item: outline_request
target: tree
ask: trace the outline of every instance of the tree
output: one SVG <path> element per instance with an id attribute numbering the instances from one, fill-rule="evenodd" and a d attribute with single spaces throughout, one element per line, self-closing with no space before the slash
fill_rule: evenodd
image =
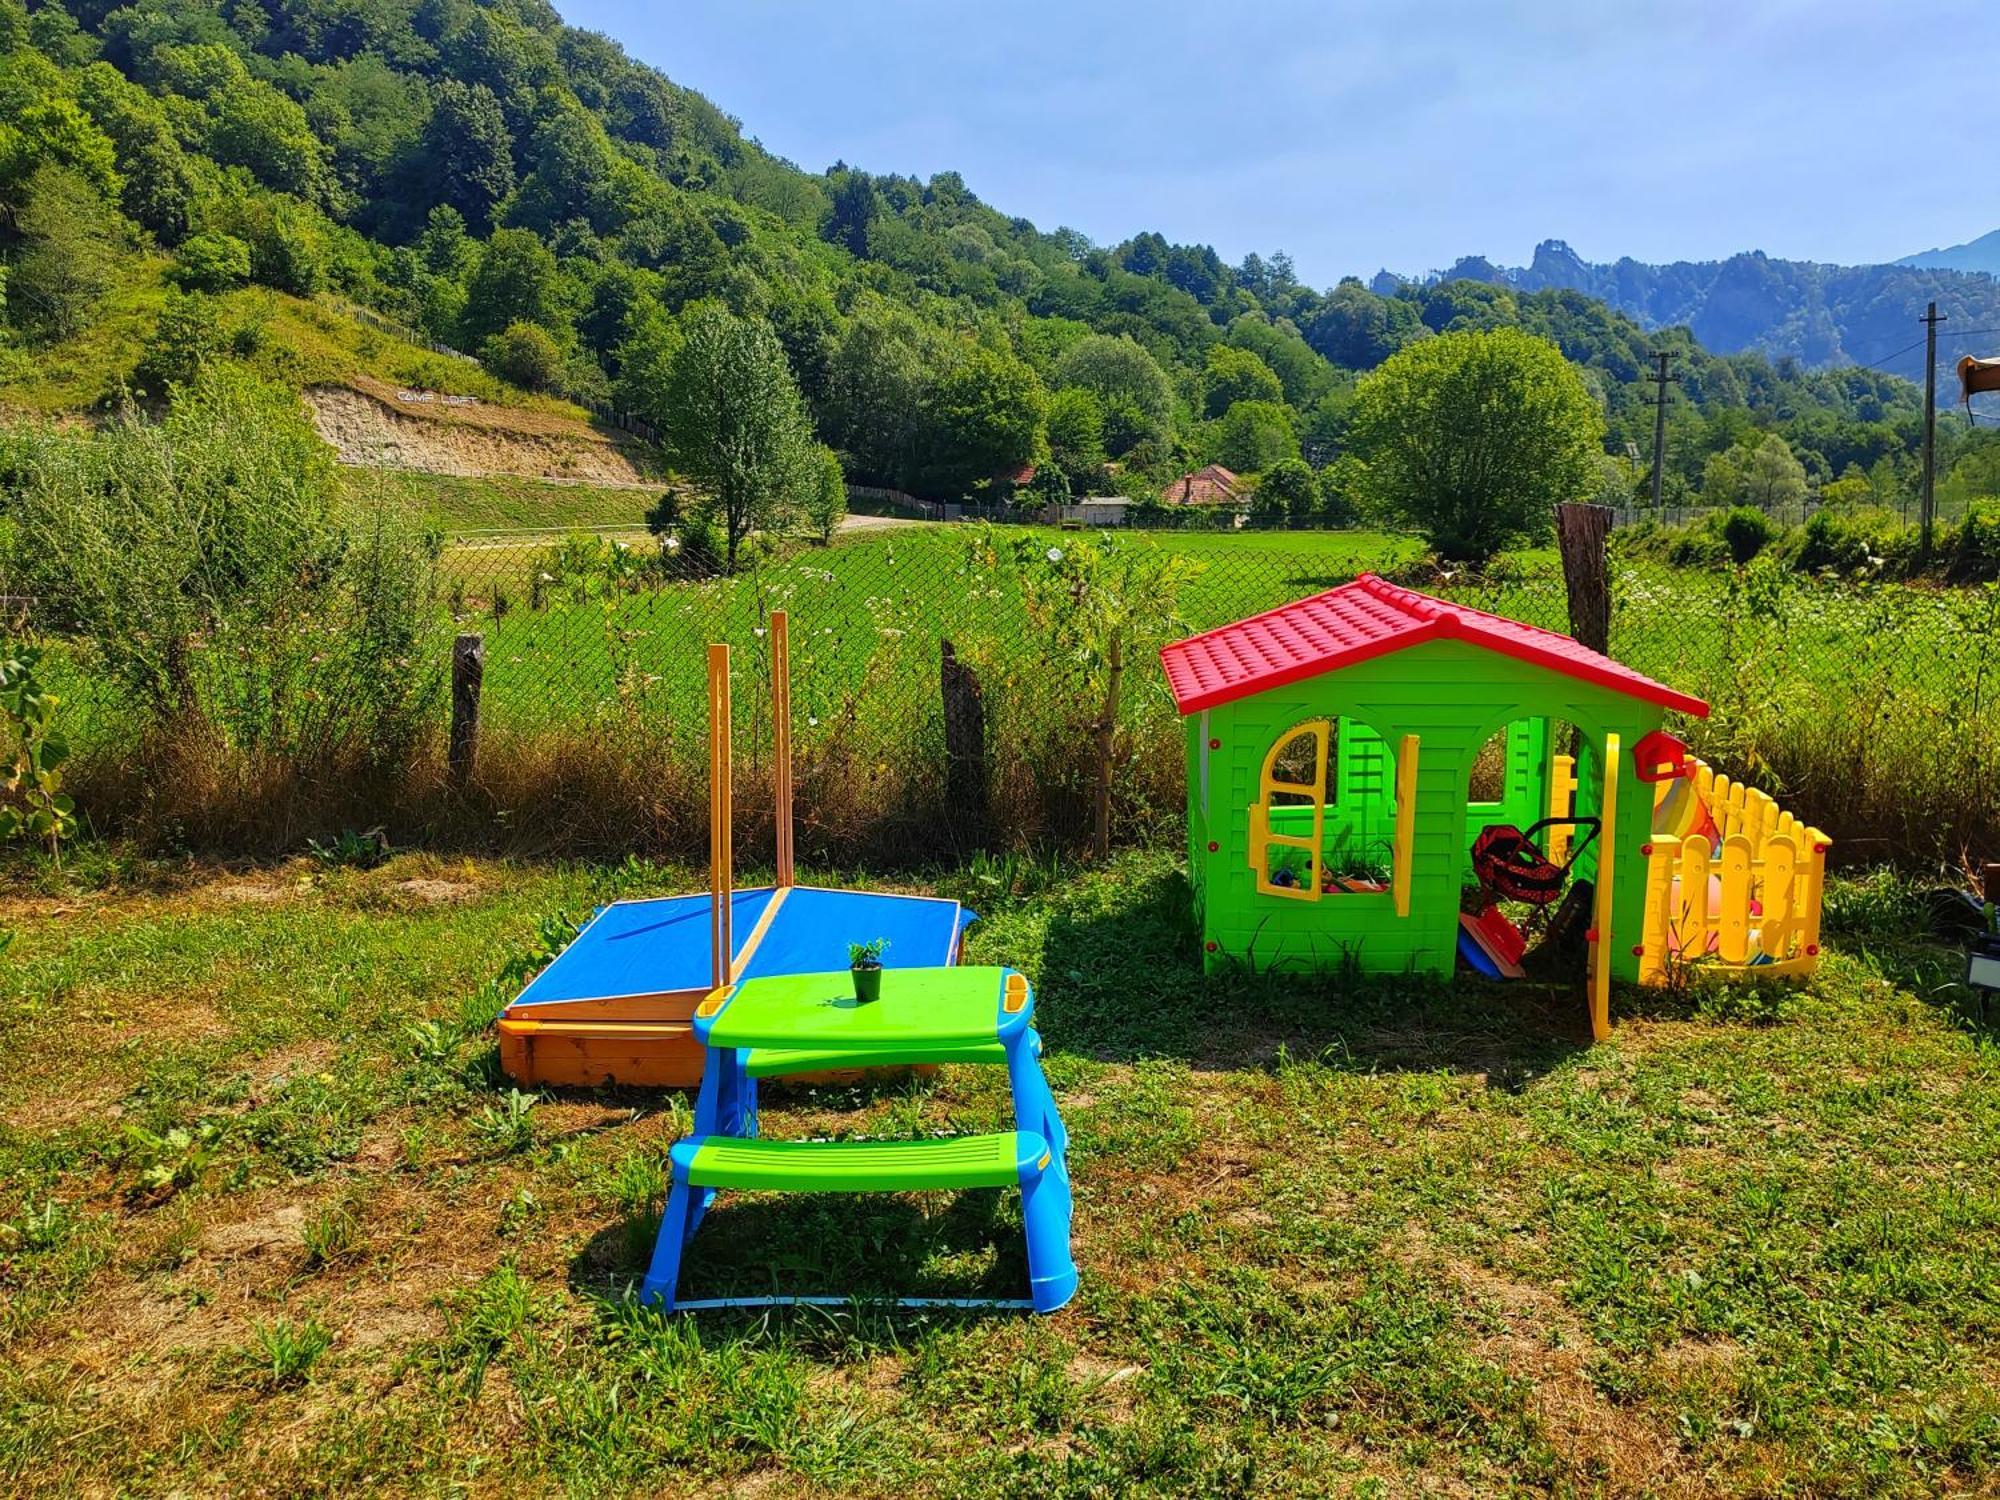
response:
<path id="1" fill-rule="evenodd" d="M 849 509 L 845 477 L 838 456 L 830 449 L 822 447 L 818 451 L 819 472 L 816 481 L 808 490 L 802 505 L 803 517 L 822 546 L 828 543 Z"/>
<path id="2" fill-rule="evenodd" d="M 1334 288 L 1305 327 L 1305 338 L 1312 348 L 1336 365 L 1359 370 L 1370 370 L 1425 333 L 1416 307 L 1401 298 L 1384 298 L 1372 292 L 1351 277 Z"/>
<path id="3" fill-rule="evenodd" d="M 174 388 L 191 385 L 205 368 L 223 352 L 224 338 L 213 297 L 198 293 L 186 294 L 170 288 L 154 331 L 133 373 L 142 390 L 160 396 Z"/>
<path id="4" fill-rule="evenodd" d="M 500 104 L 491 89 L 480 83 L 467 84 L 447 76 L 435 85 L 433 109 L 410 156 L 410 174 L 427 204 L 449 206 L 462 215 L 465 222 L 483 230 L 490 222 L 495 208 L 514 188 L 516 181 L 511 139 Z"/>
<path id="5" fill-rule="evenodd" d="M 1304 528 L 1312 523 L 1319 504 L 1319 491 L 1314 472 L 1300 459 L 1290 457 L 1269 468 L 1264 474 L 1253 504 L 1253 515 L 1262 507 L 1294 528 Z"/>
<path id="6" fill-rule="evenodd" d="M 1213 450 L 1216 460 L 1239 472 L 1261 472 L 1289 460 L 1298 460 L 1300 449 L 1291 409 L 1275 401 L 1239 401 L 1230 407 L 1216 425 Z"/>
<path id="7" fill-rule="evenodd" d="M 1079 386 L 1055 392 L 1048 400 L 1045 422 L 1052 465 L 1061 471 L 1072 488 L 1093 483 L 1100 477 L 1106 461 L 1103 408 L 1094 393 Z"/>
<path id="8" fill-rule="evenodd" d="M 1166 441 L 1172 435 L 1173 393 L 1171 382 L 1151 355 L 1128 335 L 1095 335 L 1081 339 L 1063 357 L 1056 367 L 1056 386 L 1089 389 L 1102 403 L 1108 420 L 1116 413 L 1127 413 L 1136 420 L 1137 432 L 1119 430 L 1126 425 L 1107 420 L 1104 439 L 1115 457 L 1147 436 Z"/>
<path id="9" fill-rule="evenodd" d="M 1708 504 L 1726 507 L 1749 505 L 1769 512 L 1803 504 L 1807 491 L 1806 474 L 1784 437 L 1774 432 L 1766 434 L 1754 444 L 1747 440 L 1709 458 L 1703 474 L 1703 499 Z"/>
<path id="10" fill-rule="evenodd" d="M 47 341 L 57 341 L 77 335 L 93 321 L 98 305 L 111 286 L 118 221 L 90 181 L 68 167 L 45 163 L 28 178 L 25 201 L 16 216 L 16 229 L 26 243 L 6 276 L 8 306 L 17 323 Z"/>
<path id="11" fill-rule="evenodd" d="M 518 321 L 484 341 L 480 352 L 482 361 L 502 378 L 526 390 L 540 392 L 554 388 L 560 382 L 564 361 L 563 351 L 553 336 L 539 325 Z"/>
<path id="12" fill-rule="evenodd" d="M 924 424 L 919 445 L 923 457 L 908 476 L 908 487 L 944 496 L 962 495 L 998 476 L 1014 473 L 1032 460 L 1042 431 L 1044 398 L 1040 383 L 1030 368 L 1017 358 L 976 345 L 965 345 L 949 368 L 937 374 L 922 406 Z"/>
<path id="13" fill-rule="evenodd" d="M 562 271 L 552 252 L 532 232 L 518 229 L 496 230 L 484 249 L 469 284 L 463 322 L 465 335 L 478 341 L 516 322 L 532 322 L 553 330 L 566 326 L 566 289 Z"/>
<path id="14" fill-rule="evenodd" d="M 1225 345 L 1215 345 L 1208 350 L 1203 376 L 1206 414 L 1211 418 L 1220 417 L 1238 402 L 1251 401 L 1281 403 L 1285 398 L 1283 386 L 1277 374 L 1255 353 Z"/>
<path id="15" fill-rule="evenodd" d="M 671 462 L 710 496 L 725 534 L 726 568 L 734 573 L 742 542 L 754 531 L 778 525 L 788 513 L 804 505 L 825 476 L 800 397 L 775 335 L 763 322 L 741 319 L 717 302 L 691 305 L 680 319 L 682 342 L 671 358 L 659 408 L 665 416 L 664 445 Z"/>
<path id="16" fill-rule="evenodd" d="M 1230 322 L 1227 333 L 1228 344 L 1255 354 L 1280 377 L 1285 401 L 1301 410 L 1309 408 L 1334 385 L 1337 376 L 1332 366 L 1306 343 L 1288 322 L 1281 327 L 1256 313 L 1243 313 Z"/>
<path id="17" fill-rule="evenodd" d="M 1605 423 L 1578 375 L 1554 344 L 1512 328 L 1486 332 L 1458 332 L 1423 340 L 1392 357 L 1358 386 L 1349 441 L 1358 462 L 1353 478 L 1362 501 L 1379 516 L 1417 528 L 1446 558 L 1483 561 L 1507 546 L 1543 538 L 1552 530 L 1554 505 L 1585 493 L 1593 486 Z"/>
<path id="18" fill-rule="evenodd" d="M 856 257 L 866 256 L 868 248 L 868 229 L 882 208 L 872 181 L 864 171 L 842 169 L 831 174 L 833 185 L 831 204 L 822 232 L 824 238 L 845 248 Z"/>
<path id="19" fill-rule="evenodd" d="M 905 311 L 872 296 L 856 305 L 829 362 L 823 415 L 829 439 L 849 457 L 855 477 L 863 483 L 900 485 L 916 456 L 930 371 L 944 363 L 944 340 Z"/>

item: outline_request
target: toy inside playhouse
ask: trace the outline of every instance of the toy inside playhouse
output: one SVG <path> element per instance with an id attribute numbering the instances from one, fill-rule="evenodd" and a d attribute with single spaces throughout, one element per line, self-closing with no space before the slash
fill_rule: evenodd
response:
<path id="1" fill-rule="evenodd" d="M 1760 794 L 1711 775 L 1667 729 L 1668 714 L 1705 716 L 1707 704 L 1558 634 L 1361 576 L 1353 583 L 1166 647 L 1162 654 L 1170 689 L 1187 724 L 1190 860 L 1208 967 L 1444 974 L 1463 964 L 1492 977 L 1520 977 L 1526 964 L 1552 979 L 1587 972 L 1594 1030 L 1606 1032 L 1611 978 L 1657 983 L 1682 964 L 1800 973 L 1817 959 L 1819 880 L 1827 842 Z"/>

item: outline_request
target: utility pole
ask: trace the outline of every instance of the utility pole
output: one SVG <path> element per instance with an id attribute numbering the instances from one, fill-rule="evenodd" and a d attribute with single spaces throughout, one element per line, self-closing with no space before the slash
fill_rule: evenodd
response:
<path id="1" fill-rule="evenodd" d="M 1935 301 L 1930 301 L 1923 320 L 1926 327 L 1925 401 L 1921 498 L 1920 503 L 1920 557 L 1927 562 L 1932 552 L 1934 519 L 1935 451 L 1936 412 L 1937 324 L 1946 320 L 1938 314 Z"/>
<path id="2" fill-rule="evenodd" d="M 1669 363 L 1673 355 L 1668 351 L 1660 351 L 1653 355 L 1656 365 L 1655 373 L 1645 377 L 1656 386 L 1656 393 L 1651 399 L 1656 408 L 1651 480 L 1651 502 L 1656 518 L 1662 504 L 1665 439 L 1665 415 L 1668 383 L 1677 381 L 1680 377 L 1669 373 Z"/>

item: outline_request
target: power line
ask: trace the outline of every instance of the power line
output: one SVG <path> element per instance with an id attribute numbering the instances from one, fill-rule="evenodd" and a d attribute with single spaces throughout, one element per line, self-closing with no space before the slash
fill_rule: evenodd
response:
<path id="1" fill-rule="evenodd" d="M 1924 344 L 1926 339 L 1920 338 L 1873 363 L 1856 365 L 1851 368 L 1871 370 L 1882 370 L 1888 364 Z"/>

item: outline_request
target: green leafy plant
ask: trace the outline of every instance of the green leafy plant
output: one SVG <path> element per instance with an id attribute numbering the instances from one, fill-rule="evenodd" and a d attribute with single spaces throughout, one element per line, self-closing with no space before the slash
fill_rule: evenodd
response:
<path id="1" fill-rule="evenodd" d="M 849 944 L 850 967 L 856 969 L 878 969 L 882 967 L 882 956 L 890 945 L 888 939 L 879 937 L 868 941 Z"/>
<path id="2" fill-rule="evenodd" d="M 360 832 L 345 828 L 335 839 L 323 844 L 317 840 L 308 839 L 309 852 L 317 863 L 326 868 L 372 869 L 384 863 L 392 852 L 389 841 L 382 828 L 378 827 Z"/>
<path id="3" fill-rule="evenodd" d="M 192 1127 L 176 1126 L 158 1134 L 135 1125 L 127 1128 L 127 1160 L 136 1168 L 135 1181 L 139 1191 L 170 1192 L 192 1185 L 215 1160 L 223 1139 L 223 1127 L 212 1119 Z"/>
<path id="4" fill-rule="evenodd" d="M 535 1129 L 532 1113 L 538 1096 L 510 1088 L 497 1106 L 487 1106 L 475 1117 L 472 1127 L 474 1135 L 492 1155 L 511 1155 L 526 1150 L 533 1144 Z"/>
<path id="5" fill-rule="evenodd" d="M 274 1389 L 302 1383 L 332 1342 L 332 1334 L 315 1319 L 309 1318 L 296 1322 L 286 1317 L 253 1324 L 253 1342 L 238 1356 L 248 1373 L 261 1385 Z"/>
<path id="6" fill-rule="evenodd" d="M 344 1204 L 333 1204 L 308 1217 L 302 1233 L 302 1237 L 308 1265 L 314 1267 L 330 1265 L 351 1255 L 360 1243 L 360 1222 L 350 1208 Z"/>
<path id="7" fill-rule="evenodd" d="M 42 841 L 53 856 L 75 829 L 74 800 L 61 790 L 61 767 L 69 755 L 67 741 L 53 724 L 59 697 L 48 690 L 39 672 L 42 654 L 38 646 L 10 644 L 0 651 L 0 720 L 8 739 L 0 753 L 0 820 L 0 841 L 21 836 Z"/>

